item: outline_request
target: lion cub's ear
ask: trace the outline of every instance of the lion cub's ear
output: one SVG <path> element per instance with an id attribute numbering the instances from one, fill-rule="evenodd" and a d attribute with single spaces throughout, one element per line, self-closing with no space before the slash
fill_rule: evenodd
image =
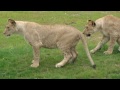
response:
<path id="1" fill-rule="evenodd" d="M 86 21 L 89 22 L 93 20 L 91 20 Z"/>
<path id="2" fill-rule="evenodd" d="M 8 22 L 12 24 L 12 25 L 16 25 L 16 22 L 12 19 L 8 19 Z"/>
<path id="3" fill-rule="evenodd" d="M 96 25 L 96 23 L 92 20 L 88 20 L 88 22 L 87 20 L 88 24 L 92 25 L 94 28 Z"/>

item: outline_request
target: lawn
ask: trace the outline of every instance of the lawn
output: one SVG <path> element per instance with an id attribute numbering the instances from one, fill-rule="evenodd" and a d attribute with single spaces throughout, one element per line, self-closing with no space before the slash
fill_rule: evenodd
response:
<path id="1" fill-rule="evenodd" d="M 114 50 L 112 55 L 106 55 L 102 53 L 106 50 L 107 50 L 108 46 L 107 47 L 108 44 L 104 45 L 102 49 L 94 54 L 91 54 L 93 59 L 97 66 L 96 70 L 92 68 L 90 63 L 84 50 L 83 46 L 81 42 L 79 42 L 76 48 L 78 52 L 78 57 L 75 63 L 73 64 L 67 63 L 64 67 L 60 68 L 55 68 L 55 64 L 59 62 L 63 59 L 63 54 L 57 49 L 49 49 L 41 48 L 40 52 L 40 56 L 41 60 L 40 61 L 40 65 L 38 68 L 34 68 L 30 67 L 31 63 L 33 59 L 32 47 L 26 42 L 22 36 L 18 35 L 13 35 L 9 37 L 5 37 L 3 34 L 4 29 L 8 19 L 10 18 L 15 20 L 28 21 L 36 22 L 40 24 L 68 24 L 75 27 L 81 31 L 83 31 L 85 25 L 88 19 L 96 20 L 97 19 L 103 16 L 110 14 L 120 17 L 120 12 L 112 11 L 0 11 L 0 79 L 120 79 L 120 52 L 116 49 L 118 49 L 118 44 L 115 45 Z M 88 46 L 90 50 L 94 48 L 100 40 L 101 39 L 101 35 L 98 31 L 97 33 L 93 34 L 91 38 L 87 38 Z"/>

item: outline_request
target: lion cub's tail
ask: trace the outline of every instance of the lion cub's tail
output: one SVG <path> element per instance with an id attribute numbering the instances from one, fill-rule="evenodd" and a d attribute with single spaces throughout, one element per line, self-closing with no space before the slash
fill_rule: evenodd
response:
<path id="1" fill-rule="evenodd" d="M 85 50 L 88 58 L 89 58 L 90 62 L 91 63 L 93 68 L 96 68 L 96 66 L 90 54 L 86 40 L 84 35 L 81 33 L 80 38 L 81 39 Z"/>

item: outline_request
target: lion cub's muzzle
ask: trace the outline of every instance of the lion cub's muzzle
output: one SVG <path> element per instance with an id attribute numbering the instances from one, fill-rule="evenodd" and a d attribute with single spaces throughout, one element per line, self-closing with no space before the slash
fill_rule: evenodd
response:
<path id="1" fill-rule="evenodd" d="M 90 34 L 86 34 L 87 37 L 90 37 L 92 35 Z"/>
<path id="2" fill-rule="evenodd" d="M 3 34 L 6 36 L 10 36 L 10 34 L 6 34 L 5 31 Z"/>
<path id="3" fill-rule="evenodd" d="M 82 33 L 88 37 L 92 36 L 90 35 L 92 34 L 85 34 L 84 32 Z"/>

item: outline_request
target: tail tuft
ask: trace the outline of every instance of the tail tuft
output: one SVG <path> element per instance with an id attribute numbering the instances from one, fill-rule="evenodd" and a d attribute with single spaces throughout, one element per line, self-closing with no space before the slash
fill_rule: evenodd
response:
<path id="1" fill-rule="evenodd" d="M 91 66 L 94 67 L 92 68 L 96 69 L 96 65 L 95 64 Z"/>

